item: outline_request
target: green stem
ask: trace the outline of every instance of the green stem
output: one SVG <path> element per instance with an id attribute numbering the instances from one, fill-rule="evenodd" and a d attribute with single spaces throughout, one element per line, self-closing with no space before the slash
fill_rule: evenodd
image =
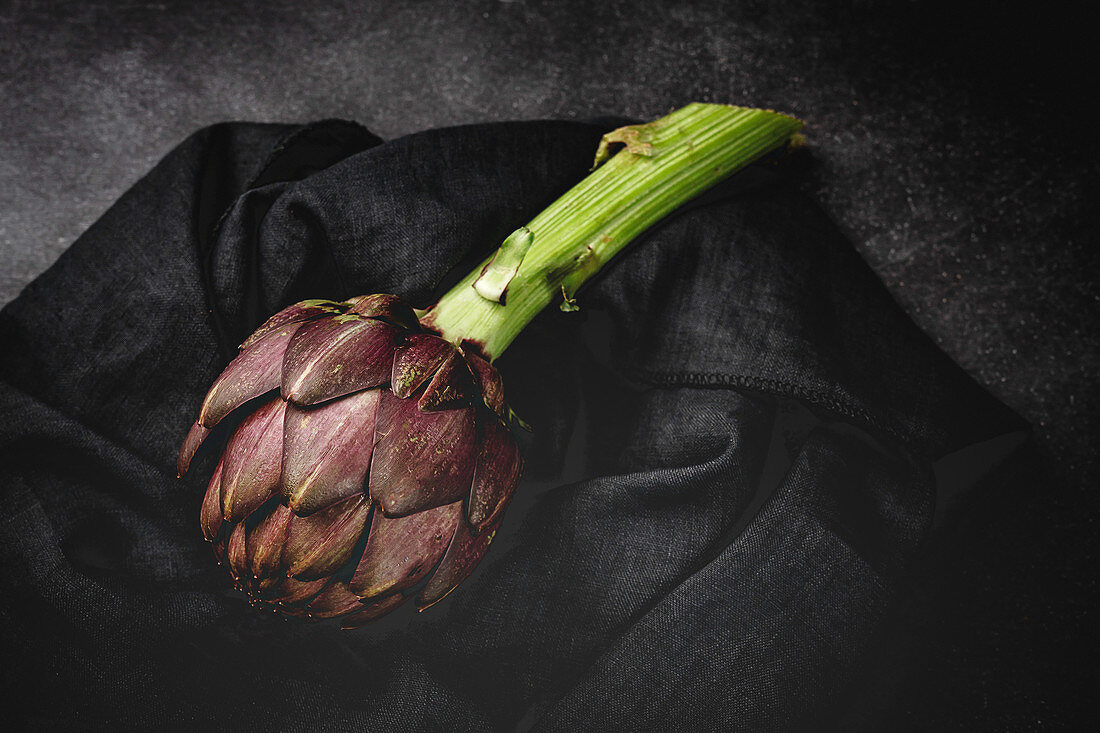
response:
<path id="1" fill-rule="evenodd" d="M 420 320 L 452 342 L 475 342 L 489 359 L 498 358 L 523 328 L 555 299 L 564 299 L 563 307 L 569 308 L 576 289 L 640 233 L 687 201 L 776 148 L 792 140 L 803 123 L 794 118 L 770 111 L 719 105 L 693 103 L 649 124 L 621 128 L 605 136 L 597 152 L 596 165 L 605 158 L 610 144 L 625 142 L 626 146 L 533 219 L 522 233 L 518 232 L 446 294 Z"/>

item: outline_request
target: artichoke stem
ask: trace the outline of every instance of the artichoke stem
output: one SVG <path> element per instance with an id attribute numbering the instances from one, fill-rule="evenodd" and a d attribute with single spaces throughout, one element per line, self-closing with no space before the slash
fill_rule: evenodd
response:
<path id="1" fill-rule="evenodd" d="M 573 298 L 578 288 L 639 234 L 683 204 L 773 150 L 793 141 L 802 124 L 798 119 L 772 111 L 723 105 L 693 103 L 650 123 L 620 128 L 605 135 L 597 150 L 593 171 L 525 226 L 522 251 L 517 257 L 514 235 L 438 301 L 420 320 L 450 341 L 475 343 L 490 360 L 497 358 L 532 319 L 555 300 L 563 300 L 564 310 L 576 310 Z M 611 145 L 625 146 L 610 156 Z"/>

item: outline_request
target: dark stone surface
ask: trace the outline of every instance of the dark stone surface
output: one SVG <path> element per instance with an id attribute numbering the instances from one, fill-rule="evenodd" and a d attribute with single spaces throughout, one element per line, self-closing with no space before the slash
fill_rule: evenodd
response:
<path id="1" fill-rule="evenodd" d="M 955 360 L 1035 426 L 1036 452 L 1008 466 L 1014 481 L 990 486 L 959 505 L 930 550 L 900 624 L 942 631 L 933 644 L 883 652 L 885 661 L 912 667 L 907 688 L 882 692 L 913 725 L 973 720 L 1001 729 L 1038 729 L 1075 719 L 1094 619 L 1097 372 L 1100 354 L 1094 134 L 1088 131 L 1090 83 L 1078 88 L 1086 24 L 1056 5 L 1045 6 L 1040 17 L 995 3 L 745 2 L 730 4 L 474 2 L 376 3 L 298 3 L 276 0 L 263 3 L 3 3 L 0 19 L 0 302 L 7 302 L 173 145 L 200 126 L 222 120 L 299 121 L 328 117 L 354 118 L 385 138 L 432 127 L 497 119 L 582 118 L 609 114 L 649 118 L 694 99 L 780 108 L 805 118 L 814 163 L 803 184 L 849 237 L 905 309 Z"/>

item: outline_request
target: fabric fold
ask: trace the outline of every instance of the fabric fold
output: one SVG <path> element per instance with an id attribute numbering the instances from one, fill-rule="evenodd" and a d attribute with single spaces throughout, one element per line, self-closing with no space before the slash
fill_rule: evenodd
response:
<path id="1" fill-rule="evenodd" d="M 605 125 L 564 122 L 503 123 L 434 130 L 383 143 L 357 124 L 328 121 L 302 127 L 226 123 L 194 134 L 138 183 L 0 316 L 0 490 L 10 511 L 0 523 L 5 662 L 0 679 L 14 697 L 12 716 L 50 728 L 75 728 L 92 719 L 142 729 L 170 719 L 209 729 L 313 728 L 323 721 L 342 728 L 507 729 L 738 727 L 783 731 L 799 721 L 831 721 L 838 689 L 852 682 L 933 518 L 935 458 L 1022 426 L 915 328 L 825 216 L 789 182 L 785 166 L 751 168 L 653 229 L 577 295 L 580 314 L 542 313 L 498 362 L 508 403 L 536 429 L 524 450 L 525 471 L 492 542 L 485 560 L 463 585 L 423 613 L 389 593 L 421 571 L 403 571 L 378 586 L 382 604 L 401 608 L 355 632 L 259 616 L 232 592 L 204 541 L 199 514 L 218 450 L 240 423 L 231 413 L 206 436 L 184 479 L 177 481 L 175 459 L 206 391 L 248 333 L 276 311 L 297 300 L 389 292 L 426 306 L 513 231 L 585 175 Z M 283 580 L 280 592 L 327 607 L 341 592 Z M 266 561 L 246 544 L 228 558 L 250 572 Z M 366 606 L 349 618 L 354 626 L 377 612 Z"/>

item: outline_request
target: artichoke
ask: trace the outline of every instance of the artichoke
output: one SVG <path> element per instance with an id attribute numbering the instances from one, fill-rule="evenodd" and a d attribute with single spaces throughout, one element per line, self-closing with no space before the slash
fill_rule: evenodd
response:
<path id="1" fill-rule="evenodd" d="M 344 627 L 355 627 L 401 605 L 405 591 L 427 579 L 415 598 L 421 610 L 440 600 L 468 575 L 486 551 L 518 481 L 523 461 L 508 425 L 500 374 L 468 344 L 460 347 L 421 329 L 414 310 L 394 295 L 368 295 L 341 302 L 313 300 L 292 305 L 271 317 L 241 345 L 239 354 L 213 383 L 180 453 L 177 468 L 182 477 L 207 433 L 240 407 L 253 407 L 231 434 L 201 507 L 201 529 L 218 557 L 225 560 L 237 585 L 255 603 L 290 615 L 311 618 L 342 617 Z"/>
<path id="2" fill-rule="evenodd" d="M 356 627 L 389 612 L 414 595 L 421 610 L 441 600 L 471 573 L 488 549 L 520 477 L 522 463 L 498 371 L 491 365 L 532 318 L 558 298 L 564 310 L 576 310 L 575 291 L 633 238 L 684 202 L 773 150 L 795 140 L 801 121 L 775 112 L 720 105 L 691 104 L 649 124 L 624 127 L 605 135 L 597 150 L 594 171 L 509 238 L 494 253 L 421 315 L 396 295 L 366 295 L 344 301 L 308 300 L 271 315 L 247 340 L 210 389 L 179 454 L 178 474 L 185 474 L 197 449 L 217 425 L 238 420 L 209 484 L 200 511 L 202 532 L 252 602 L 298 618 L 339 618 L 344 627 Z M 611 145 L 626 147 L 610 156 Z"/>

